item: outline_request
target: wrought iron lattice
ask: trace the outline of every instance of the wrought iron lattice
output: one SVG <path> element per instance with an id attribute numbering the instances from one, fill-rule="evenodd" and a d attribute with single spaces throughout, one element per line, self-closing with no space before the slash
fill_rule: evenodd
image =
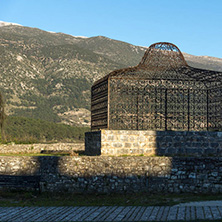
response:
<path id="1" fill-rule="evenodd" d="M 189 131 L 222 130 L 222 72 L 199 69 L 188 66 L 180 50 L 174 44 L 162 42 L 151 45 L 147 50 L 141 61 L 137 66 L 124 69 L 116 70 L 99 80 L 92 86 L 91 123 L 92 130 L 105 129 L 147 130 L 166 130 Z"/>

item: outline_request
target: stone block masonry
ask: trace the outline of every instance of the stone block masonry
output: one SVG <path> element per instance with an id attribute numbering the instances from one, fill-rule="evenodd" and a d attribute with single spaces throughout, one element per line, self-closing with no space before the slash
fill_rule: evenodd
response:
<path id="1" fill-rule="evenodd" d="M 157 193 L 222 193 L 222 157 L 150 157 L 142 156 L 112 157 L 104 156 L 88 157 L 84 156 L 80 157 L 17 157 L 1 156 L 0 161 L 0 189 L 7 188 L 7 181 L 5 181 L 5 176 L 11 176 L 13 179 L 13 184 L 10 184 L 12 188 L 17 189 L 16 182 L 20 183 L 22 178 L 29 176 L 36 177 L 39 181 L 39 186 L 41 191 L 58 192 L 87 193 L 117 193 L 121 192 L 130 193 L 138 192 Z M 30 189 L 27 179 L 24 189 Z"/>
<path id="2" fill-rule="evenodd" d="M 110 155 L 114 156 L 129 155 L 148 155 L 171 156 L 222 156 L 222 132 L 213 132 L 205 131 L 207 132 L 181 131 L 157 131 L 135 130 L 99 130 L 101 131 L 87 132 L 85 135 L 85 150 L 87 155 L 104 155 L 102 156 Z"/>

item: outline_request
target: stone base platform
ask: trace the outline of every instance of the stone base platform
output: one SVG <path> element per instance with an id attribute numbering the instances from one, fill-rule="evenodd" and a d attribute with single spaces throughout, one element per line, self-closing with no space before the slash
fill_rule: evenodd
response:
<path id="1" fill-rule="evenodd" d="M 158 131 L 136 130 L 101 130 L 99 131 L 85 132 L 85 151 L 86 155 L 111 155 L 115 156 L 128 155 L 145 155 L 174 156 L 222 156 L 222 132 L 216 132 L 202 131 L 198 132 L 190 131 Z"/>

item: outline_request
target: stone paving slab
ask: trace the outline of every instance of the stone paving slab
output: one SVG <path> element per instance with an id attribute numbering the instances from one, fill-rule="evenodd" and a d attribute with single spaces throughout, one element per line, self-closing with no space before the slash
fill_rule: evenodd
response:
<path id="1" fill-rule="evenodd" d="M 165 206 L 151 206 L 147 207 L 137 206 L 111 206 L 79 207 L 0 207 L 0 221 L 2 222 L 7 221 L 12 222 L 51 221 L 95 221 L 163 221 L 186 221 L 193 220 L 191 221 L 201 220 L 205 221 L 206 220 L 222 220 L 222 206 L 213 206 L 172 206 L 171 207 Z"/>

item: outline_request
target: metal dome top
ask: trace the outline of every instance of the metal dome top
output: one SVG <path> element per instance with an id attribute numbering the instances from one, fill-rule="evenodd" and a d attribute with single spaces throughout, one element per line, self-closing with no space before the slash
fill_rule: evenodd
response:
<path id="1" fill-rule="evenodd" d="M 155 67 L 155 69 L 161 68 L 161 67 L 165 69 L 168 67 L 169 68 L 174 67 L 187 66 L 187 64 L 183 56 L 183 55 L 177 46 L 171 43 L 165 42 L 157 42 L 159 43 L 152 44 L 146 51 L 140 63 L 139 62 L 139 66 L 146 67 L 149 69 L 151 69 Z"/>
<path id="2" fill-rule="evenodd" d="M 118 78 L 129 78 L 160 79 L 173 79 L 178 81 L 181 80 L 189 80 L 200 81 L 204 83 L 209 82 L 214 82 L 218 84 L 222 84 L 222 72 L 207 70 L 196 68 L 189 66 L 185 60 L 183 55 L 180 50 L 177 46 L 171 43 L 167 42 L 159 42 L 151 45 L 146 51 L 141 61 L 137 66 L 131 67 L 115 70 L 110 73 L 104 77 L 96 81 L 93 85 L 95 85 L 100 82 L 104 81 L 106 79 L 115 77 Z"/>

